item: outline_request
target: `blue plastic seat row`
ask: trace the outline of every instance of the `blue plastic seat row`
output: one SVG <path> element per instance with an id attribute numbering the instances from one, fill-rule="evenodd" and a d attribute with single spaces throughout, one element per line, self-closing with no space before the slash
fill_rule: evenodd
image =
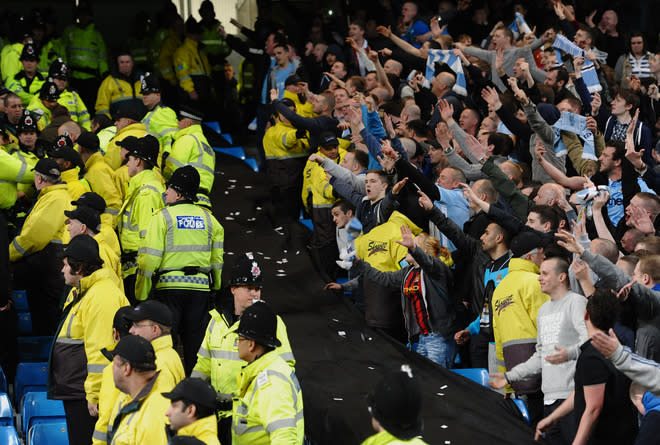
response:
<path id="1" fill-rule="evenodd" d="M 61 400 L 48 400 L 46 392 L 28 392 L 25 396 L 21 410 L 22 418 L 22 431 L 25 437 L 28 437 L 28 433 L 35 425 L 59 423 L 65 420 L 65 413 L 63 404 Z"/>

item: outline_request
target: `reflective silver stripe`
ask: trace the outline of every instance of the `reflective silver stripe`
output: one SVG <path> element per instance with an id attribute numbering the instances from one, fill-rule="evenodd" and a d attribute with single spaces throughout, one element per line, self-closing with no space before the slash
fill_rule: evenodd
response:
<path id="1" fill-rule="evenodd" d="M 170 248 L 168 248 L 168 252 L 208 252 L 211 250 L 208 245 L 181 245 L 177 246 L 173 246 Z"/>
<path id="2" fill-rule="evenodd" d="M 142 239 L 143 238 L 146 236 L 146 229 L 145 230 L 141 230 L 139 231 L 139 235 Z"/>
<path id="3" fill-rule="evenodd" d="M 250 427 L 247 427 L 247 425 L 233 423 L 232 428 L 235 433 L 239 436 L 244 434 L 248 434 L 257 432 L 265 430 L 264 429 L 264 427 L 259 425 Z"/>
<path id="4" fill-rule="evenodd" d="M 246 405 L 244 404 L 240 404 L 236 409 L 237 414 L 247 415 L 248 413 L 248 409 Z"/>
<path id="5" fill-rule="evenodd" d="M 161 212 L 165 220 L 167 226 L 167 230 L 166 239 L 167 243 L 166 250 L 170 251 L 173 246 L 174 248 L 174 232 L 173 234 L 174 229 L 172 216 L 167 208 L 164 208 Z"/>
<path id="6" fill-rule="evenodd" d="M 140 247 L 138 250 L 138 254 L 147 254 L 159 257 L 163 255 L 163 251 L 161 250 L 148 247 Z"/>
<path id="7" fill-rule="evenodd" d="M 211 352 L 209 349 L 202 347 L 200 347 L 197 353 L 200 356 L 204 358 L 210 359 L 211 357 Z"/>
<path id="8" fill-rule="evenodd" d="M 104 213 L 107 213 L 113 215 L 118 215 L 119 213 L 119 209 L 106 208 Z"/>
<path id="9" fill-rule="evenodd" d="M 62 337 L 58 337 L 55 342 L 57 343 L 70 344 L 84 344 L 84 341 L 82 340 L 68 338 Z"/>
<path id="10" fill-rule="evenodd" d="M 200 378 L 207 381 L 211 378 L 207 375 L 199 371 L 193 370 L 190 376 L 190 377 L 195 378 Z"/>
<path id="11" fill-rule="evenodd" d="M 280 356 L 283 360 L 288 361 L 294 361 L 295 359 L 294 354 L 291 352 L 286 352 L 281 354 L 280 355 Z"/>
<path id="12" fill-rule="evenodd" d="M 55 244 L 63 244 L 62 241 L 63 240 L 58 239 L 54 239 L 50 241 L 50 243 Z"/>
<path id="13" fill-rule="evenodd" d="M 207 330 L 210 334 L 213 330 L 213 328 L 216 322 L 217 321 L 213 318 L 212 318 L 208 326 Z"/>
<path id="14" fill-rule="evenodd" d="M 212 174 L 215 174 L 214 169 L 200 162 L 194 162 L 187 164 L 194 167 L 208 172 Z"/>
<path id="15" fill-rule="evenodd" d="M 211 358 L 216 359 L 228 360 L 235 361 L 242 361 L 239 356 L 238 352 L 236 351 L 214 350 L 210 350 Z"/>
<path id="16" fill-rule="evenodd" d="M 225 393 L 217 392 L 216 394 L 216 398 L 218 398 L 222 400 L 227 400 L 231 401 L 231 400 L 234 396 L 234 394 L 229 393 Z"/>
<path id="17" fill-rule="evenodd" d="M 172 156 L 167 156 L 169 157 L 165 160 L 172 163 L 173 164 L 178 168 L 179 168 L 185 165 L 183 163 Z"/>
<path id="18" fill-rule="evenodd" d="M 223 263 L 214 263 L 211 265 L 211 269 L 214 270 L 222 270 L 223 266 Z"/>
<path id="19" fill-rule="evenodd" d="M 495 360 L 496 365 L 501 366 L 505 368 L 506 368 L 505 363 L 504 361 L 497 358 Z"/>
<path id="20" fill-rule="evenodd" d="M 21 247 L 16 238 L 13 239 L 12 244 L 18 253 L 22 256 L 26 255 L 27 253 L 27 251 Z"/>
<path id="21" fill-rule="evenodd" d="M 153 277 L 153 271 L 144 270 L 139 268 L 138 268 L 137 273 L 139 275 L 141 275 L 147 278 L 149 278 Z"/>
<path id="22" fill-rule="evenodd" d="M 101 442 L 105 443 L 107 438 L 106 433 L 104 433 L 100 431 L 95 429 L 93 433 L 93 439 L 95 439 Z"/>
<path id="23" fill-rule="evenodd" d="M 196 204 L 201 205 L 206 205 L 210 207 L 212 206 L 212 204 L 209 198 L 203 194 L 199 193 L 198 195 L 197 193 L 196 200 L 197 198 Z"/>
<path id="24" fill-rule="evenodd" d="M 70 312 L 68 316 L 69 318 L 69 322 L 67 327 L 66 336 L 67 338 L 71 338 L 71 333 L 72 325 L 75 314 L 76 313 Z M 78 289 L 74 289 L 73 292 L 78 292 L 80 291 L 79 287 Z M 81 344 L 82 343 L 84 341 L 80 340 Z"/>
<path id="25" fill-rule="evenodd" d="M 87 366 L 87 372 L 90 373 L 102 373 L 106 366 L 107 365 L 89 364 Z"/>
<path id="26" fill-rule="evenodd" d="M 536 336 L 535 338 L 520 339 L 516 339 L 505 342 L 502 345 L 503 347 L 515 345 L 526 344 L 535 344 L 537 340 Z"/>
<path id="27" fill-rule="evenodd" d="M 284 428 L 295 428 L 299 420 L 303 418 L 303 412 L 298 412 L 294 418 L 282 419 L 277 420 L 266 425 L 265 429 L 268 434 L 272 434 L 276 430 Z"/>
<path id="28" fill-rule="evenodd" d="M 24 176 L 26 172 L 27 168 L 27 163 L 24 161 L 23 160 L 18 176 L 16 180 L 16 182 L 20 182 Z"/>
<path id="29" fill-rule="evenodd" d="M 312 204 L 312 207 L 315 208 L 330 208 L 335 204 Z"/>
<path id="30" fill-rule="evenodd" d="M 294 372 L 291 373 L 290 378 L 281 373 L 277 371 L 271 370 L 266 370 L 267 377 L 276 377 L 284 381 L 289 384 L 292 394 L 293 405 L 295 410 L 297 410 L 298 395 L 296 390 L 299 386 L 297 379 Z M 258 377 L 257 381 L 253 389 L 250 399 L 249 404 L 251 405 L 258 389 L 261 386 Z"/>

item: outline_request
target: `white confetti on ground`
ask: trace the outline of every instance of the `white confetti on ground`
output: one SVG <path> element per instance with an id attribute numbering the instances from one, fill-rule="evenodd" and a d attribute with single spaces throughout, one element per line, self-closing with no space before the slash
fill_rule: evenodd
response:
<path id="1" fill-rule="evenodd" d="M 446 425 L 441 425 L 441 428 L 444 429 L 448 428 L 448 426 Z"/>
<path id="2" fill-rule="evenodd" d="M 334 399 L 333 397 L 333 400 L 338 401 L 343 401 L 343 398 L 339 398 L 335 397 Z"/>
<path id="3" fill-rule="evenodd" d="M 341 336 L 345 337 L 346 336 L 346 332 L 344 331 L 338 331 L 338 335 Z"/>
<path id="4" fill-rule="evenodd" d="M 444 385 L 439 389 L 446 389 L 448 386 L 449 385 Z"/>

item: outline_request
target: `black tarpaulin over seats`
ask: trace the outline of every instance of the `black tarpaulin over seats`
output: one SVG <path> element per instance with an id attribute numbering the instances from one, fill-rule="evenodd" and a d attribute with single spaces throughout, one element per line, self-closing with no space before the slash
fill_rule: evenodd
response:
<path id="1" fill-rule="evenodd" d="M 366 396 L 385 372 L 408 362 L 423 385 L 424 440 L 430 444 L 533 444 L 533 430 L 516 415 L 502 396 L 454 374 L 415 354 L 367 327 L 361 316 L 344 297 L 322 290 L 323 283 L 314 269 L 306 247 L 309 231 L 299 224 L 278 228 L 272 227 L 268 216 L 273 206 L 265 176 L 253 172 L 242 162 L 234 158 L 218 154 L 216 164 L 216 179 L 211 198 L 215 216 L 225 228 L 225 261 L 222 283 L 227 282 L 236 254 L 252 251 L 264 272 L 264 287 L 262 298 L 272 304 L 277 313 L 283 317 L 297 362 L 296 372 L 303 389 L 306 435 L 313 444 L 357 444 L 373 433 L 366 403 Z"/>

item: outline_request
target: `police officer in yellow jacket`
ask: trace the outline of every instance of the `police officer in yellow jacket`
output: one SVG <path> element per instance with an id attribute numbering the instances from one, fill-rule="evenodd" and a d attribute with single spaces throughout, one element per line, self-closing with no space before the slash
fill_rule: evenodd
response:
<path id="1" fill-rule="evenodd" d="M 87 107 L 78 93 L 74 90 L 68 89 L 68 81 L 69 69 L 66 63 L 60 58 L 56 58 L 49 67 L 48 76 L 55 83 L 60 94 L 57 102 L 68 110 L 72 120 L 88 131 L 91 130 L 91 125 L 90 116 Z"/>
<path id="2" fill-rule="evenodd" d="M 248 363 L 242 370 L 239 378 L 238 391 L 233 400 L 232 419 L 232 445 L 250 444 L 254 445 L 275 444 L 302 444 L 304 439 L 304 420 L 302 392 L 294 371 L 290 367 L 275 350 L 281 343 L 276 336 L 277 326 L 277 317 L 266 303 L 258 301 L 242 313 L 237 331 L 238 337 L 238 353 L 240 358 Z"/>
<path id="3" fill-rule="evenodd" d="M 216 393 L 210 384 L 199 378 L 186 378 L 177 384 L 171 392 L 163 393 L 164 397 L 171 400 L 171 404 L 166 414 L 170 423 L 166 430 L 169 439 L 178 436 L 196 437 L 207 445 L 220 445 L 217 434 L 216 401 Z"/>
<path id="4" fill-rule="evenodd" d="M 303 172 L 310 149 L 306 131 L 297 129 L 281 114 L 277 113 L 276 124 L 270 127 L 264 135 L 263 144 L 266 157 L 267 173 L 269 181 L 272 186 L 273 201 L 278 203 L 276 210 L 278 217 L 278 221 L 289 222 L 297 220 L 300 214 L 301 204 L 299 197 L 302 192 Z M 295 111 L 295 105 L 291 99 L 284 98 L 281 102 Z"/>
<path id="5" fill-rule="evenodd" d="M 142 95 L 140 89 L 140 75 L 135 68 L 132 56 L 126 52 L 122 52 L 117 57 L 117 68 L 110 73 L 103 81 L 98 90 L 97 98 L 95 108 L 96 114 L 104 114 L 109 116 L 113 116 L 124 106 L 136 107 L 144 112 L 144 106 L 142 103 Z"/>
<path id="6" fill-rule="evenodd" d="M 38 72 L 38 67 L 39 57 L 33 44 L 29 43 L 23 46 L 20 60 L 24 68 L 11 78 L 7 79 L 6 84 L 8 89 L 18 95 L 21 99 L 24 106 L 28 105 L 33 96 L 37 94 L 46 80 L 46 73 Z"/>
<path id="7" fill-rule="evenodd" d="M 138 269 L 135 292 L 136 298 L 142 301 L 149 296 L 153 280 L 155 286 L 153 297 L 169 306 L 173 314 L 173 328 L 182 339 L 186 374 L 190 373 L 195 363 L 197 350 L 204 336 L 204 323 L 199 321 L 207 319 L 210 291 L 220 289 L 223 257 L 224 229 L 209 211 L 193 203 L 199 184 L 199 175 L 194 167 L 184 166 L 174 172 L 168 183 L 166 194 L 166 206 L 152 217 L 146 231 L 146 235 L 138 253 Z"/>
<path id="8" fill-rule="evenodd" d="M 143 103 L 148 111 L 142 120 L 145 125 L 146 131 L 158 139 L 161 146 L 161 152 L 170 152 L 173 136 L 178 130 L 178 121 L 175 111 L 170 108 L 163 105 L 161 101 L 161 93 L 160 82 L 157 76 L 147 71 L 141 79 L 141 87 Z"/>
<path id="9" fill-rule="evenodd" d="M 107 207 L 105 211 L 111 215 L 115 221 L 122 204 L 122 196 L 114 181 L 114 172 L 110 166 L 105 162 L 99 148 L 99 140 L 96 134 L 92 132 L 84 132 L 77 140 L 78 151 L 84 164 L 85 170 L 84 179 L 89 185 L 92 191 L 101 196 L 104 200 Z"/>
<path id="10" fill-rule="evenodd" d="M 182 102 L 194 103 L 198 106 L 210 105 L 212 92 L 211 85 L 211 71 L 208 59 L 204 51 L 199 47 L 201 38 L 202 29 L 198 22 L 192 16 L 185 22 L 185 39 L 183 43 L 175 52 L 173 57 L 173 61 L 181 97 Z M 208 108 L 203 110 L 208 112 Z"/>
<path id="11" fill-rule="evenodd" d="M 107 358 L 112 361 L 113 373 L 113 379 L 117 388 L 122 392 L 113 408 L 107 430 L 107 443 L 112 445 L 163 444 L 167 442 L 165 431 L 166 421 L 165 413 L 171 403 L 161 395 L 161 391 L 168 391 L 172 388 L 163 388 L 160 384 L 160 373 L 155 362 L 155 353 L 151 344 L 142 337 L 134 335 L 127 335 L 121 339 L 112 351 L 103 351 Z"/>
<path id="12" fill-rule="evenodd" d="M 60 94 L 55 83 L 48 79 L 42 86 L 38 95 L 33 96 L 26 108 L 28 110 L 36 115 L 38 119 L 38 127 L 40 131 L 52 123 L 52 110 L 57 106 Z"/>
<path id="13" fill-rule="evenodd" d="M 35 174 L 34 179 L 35 187 L 39 194 L 38 200 L 28 215 L 20 232 L 9 245 L 9 257 L 11 262 L 15 263 L 14 276 L 17 285 L 25 286 L 33 324 L 33 332 L 38 335 L 54 335 L 60 312 L 59 304 L 64 290 L 64 284 L 61 272 L 61 263 L 62 241 L 65 235 L 65 211 L 71 208 L 71 199 L 66 186 L 61 180 L 60 171 L 56 162 L 51 159 L 41 159 L 34 168 Z"/>
<path id="14" fill-rule="evenodd" d="M 81 445 L 90 443 L 98 411 L 99 394 L 103 372 L 106 362 L 100 350 L 113 345 L 112 330 L 112 317 L 119 308 L 128 304 L 126 298 L 109 276 L 109 272 L 103 268 L 96 241 L 88 235 L 80 235 L 73 238 L 65 250 L 62 271 L 65 283 L 73 287 L 65 302 L 60 323 L 50 356 L 48 398 L 63 401 L 66 416 L 69 445 Z"/>
<path id="15" fill-rule="evenodd" d="M 179 113 L 180 119 L 178 125 L 179 131 L 174 134 L 174 141 L 172 145 L 171 152 L 165 159 L 164 163 L 163 174 L 166 180 L 170 178 L 175 170 L 185 165 L 190 165 L 196 169 L 200 177 L 199 191 L 197 195 L 197 204 L 204 206 L 211 210 L 211 202 L 209 196 L 212 189 L 215 175 L 215 153 L 203 133 L 201 125 L 204 116 L 200 111 L 189 107 L 182 107 Z"/>
<path id="16" fill-rule="evenodd" d="M 48 156 L 56 161 L 61 171 L 61 178 L 66 183 L 70 195 L 73 200 L 77 200 L 83 194 L 91 191 L 89 184 L 86 180 L 81 179 L 85 172 L 85 166 L 79 154 L 73 147 L 73 143 L 68 136 L 62 135 L 57 138 L 54 145 L 48 152 Z"/>
<path id="17" fill-rule="evenodd" d="M 203 378 L 211 383 L 217 393 L 217 398 L 223 402 L 219 408 L 219 430 L 221 443 L 231 443 L 231 400 L 238 391 L 238 376 L 245 363 L 238 355 L 238 332 L 239 318 L 248 307 L 261 298 L 263 283 L 261 270 L 251 253 L 240 255 L 232 269 L 229 291 L 233 294 L 228 298 L 221 298 L 214 309 L 210 311 L 211 320 L 206 330 L 205 336 L 197 355 L 197 362 L 191 376 Z M 275 350 L 293 369 L 296 363 L 289 342 L 286 327 L 279 315 L 277 321 L 277 336 L 283 344 Z"/>
<path id="18" fill-rule="evenodd" d="M 138 250 L 142 245 L 146 236 L 148 227 L 155 211 L 163 208 L 164 204 L 163 198 L 164 188 L 152 169 L 157 165 L 158 151 L 158 143 L 156 139 L 148 135 L 132 147 L 127 157 L 128 172 L 130 179 L 126 197 L 118 216 L 119 223 L 117 228 L 122 251 L 122 260 L 125 289 L 130 302 L 135 302 L 135 292 Z"/>

